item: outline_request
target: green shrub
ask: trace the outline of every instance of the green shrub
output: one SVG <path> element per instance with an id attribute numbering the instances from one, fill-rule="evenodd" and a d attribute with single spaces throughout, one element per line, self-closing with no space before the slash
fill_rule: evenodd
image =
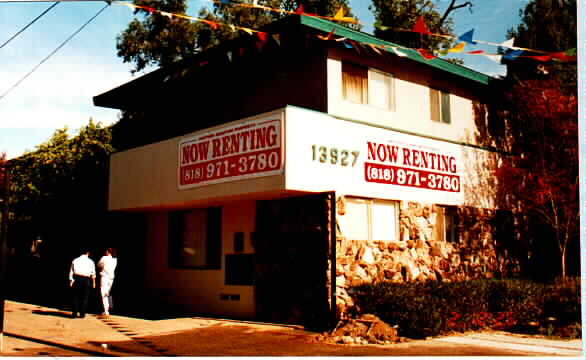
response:
<path id="1" fill-rule="evenodd" d="M 373 313 L 389 324 L 398 325 L 401 336 L 413 338 L 422 338 L 457 331 L 461 332 L 486 328 L 505 329 L 515 329 L 546 322 L 547 318 L 555 318 L 558 323 L 581 327 L 580 306 L 580 280 L 565 281 L 547 285 L 526 280 L 488 280 L 484 279 L 449 283 L 435 281 L 422 283 L 397 283 L 385 282 L 373 284 L 367 284 L 354 288 L 350 292 L 355 294 L 356 309 L 354 315 Z"/>

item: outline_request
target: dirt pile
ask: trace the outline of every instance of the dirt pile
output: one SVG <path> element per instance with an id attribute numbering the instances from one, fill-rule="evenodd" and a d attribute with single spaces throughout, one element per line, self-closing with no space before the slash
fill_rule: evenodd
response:
<path id="1" fill-rule="evenodd" d="M 406 339 L 398 336 L 398 331 L 397 326 L 391 326 L 381 320 L 376 316 L 371 314 L 365 314 L 356 319 L 349 319 L 341 320 L 332 332 L 322 334 L 317 336 L 316 340 L 323 342 L 343 344 L 356 344 L 360 345 L 375 344 L 388 344 L 406 341 Z"/>

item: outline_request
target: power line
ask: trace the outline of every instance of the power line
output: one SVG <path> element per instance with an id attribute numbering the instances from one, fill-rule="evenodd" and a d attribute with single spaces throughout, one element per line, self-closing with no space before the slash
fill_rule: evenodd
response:
<path id="1" fill-rule="evenodd" d="M 56 2 L 53 4 L 23 28 L 1 45 L 0 44 L 0 49 L 2 48 L 19 35 L 38 20 L 39 19 L 56 6 L 60 2 Z"/>
<path id="2" fill-rule="evenodd" d="M 91 18 L 79 28 L 71 35 L 64 41 L 53 51 L 38 64 L 28 73 L 18 81 L 1 96 L 0 97 L 0 101 L 9 93 L 15 88 L 21 84 L 24 80 L 34 72 L 45 62 L 56 53 L 68 42 L 89 24 L 107 8 L 110 6 L 106 5 L 101 9 Z"/>

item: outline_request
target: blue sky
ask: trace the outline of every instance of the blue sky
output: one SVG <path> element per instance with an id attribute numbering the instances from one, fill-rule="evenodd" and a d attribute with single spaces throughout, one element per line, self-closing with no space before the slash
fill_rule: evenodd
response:
<path id="1" fill-rule="evenodd" d="M 133 79 L 130 73 L 130 66 L 116 56 L 115 41 L 116 37 L 134 16 L 132 10 L 124 6 L 113 4 L 15 89 L 0 101 L 0 152 L 6 152 L 9 158 L 34 150 L 37 145 L 49 139 L 56 129 L 67 127 L 73 131 L 88 123 L 89 118 L 104 124 L 111 124 L 117 120 L 118 111 L 93 106 L 92 97 Z M 105 2 L 62 2 L 5 47 L 0 48 L 0 96 L 35 66 L 78 28 L 104 6 Z M 500 43 L 506 40 L 506 31 L 518 23 L 520 10 L 529 0 L 472 0 L 474 5 L 472 14 L 466 9 L 457 10 L 453 17 L 457 35 L 474 28 L 474 39 Z M 52 4 L 48 2 L 0 3 L 0 45 Z M 467 66 L 489 74 L 501 74 L 505 71 L 504 67 L 482 56 L 462 55 Z M 368 8 L 370 0 L 350 0 L 353 11 L 365 25 L 363 31 L 372 32 L 373 17 Z M 211 3 L 205 0 L 188 0 L 191 14 L 196 14 L 198 9 Z M 449 0 L 437 0 L 440 6 L 447 6 Z"/>

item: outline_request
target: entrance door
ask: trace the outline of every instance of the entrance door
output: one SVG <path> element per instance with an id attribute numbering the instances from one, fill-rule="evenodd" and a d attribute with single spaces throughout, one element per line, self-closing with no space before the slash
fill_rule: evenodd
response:
<path id="1" fill-rule="evenodd" d="M 257 316 L 260 321 L 296 324 L 318 327 L 328 319 L 329 313 L 327 282 L 329 231 L 329 193 L 307 196 L 257 202 L 255 245 L 256 259 L 256 294 Z"/>

